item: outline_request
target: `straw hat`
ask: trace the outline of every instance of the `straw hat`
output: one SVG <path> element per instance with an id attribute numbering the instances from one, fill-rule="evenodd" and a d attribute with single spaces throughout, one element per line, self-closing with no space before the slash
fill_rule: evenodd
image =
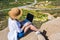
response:
<path id="1" fill-rule="evenodd" d="M 8 13 L 10 17 L 18 19 L 19 18 L 22 16 L 22 10 L 17 8 L 12 8 Z"/>

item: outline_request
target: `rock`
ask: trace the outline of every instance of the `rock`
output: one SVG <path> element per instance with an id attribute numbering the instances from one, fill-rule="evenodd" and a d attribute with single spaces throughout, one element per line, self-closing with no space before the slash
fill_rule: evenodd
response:
<path id="1" fill-rule="evenodd" d="M 8 28 L 9 27 L 5 28 L 4 30 L 0 31 L 0 40 L 9 40 L 7 38 L 8 30 L 9 32 Z"/>
<path id="2" fill-rule="evenodd" d="M 36 36 L 35 32 L 32 32 L 30 33 L 24 37 L 19 40 L 37 40 L 37 34 Z M 5 28 L 4 30 L 0 31 L 0 40 L 9 40 L 7 38 L 8 30 L 9 32 L 8 28 L 9 27 Z"/>
<path id="3" fill-rule="evenodd" d="M 36 35 L 35 32 L 32 32 L 27 35 L 21 38 L 20 40 L 45 40 L 45 38 L 41 35 Z M 7 37 L 9 31 L 8 27 L 4 29 L 5 30 L 0 31 L 0 40 L 8 40 Z"/>
<path id="4" fill-rule="evenodd" d="M 40 31 L 44 32 L 42 31 L 44 31 L 49 40 L 51 39 L 52 40 L 52 38 L 55 38 L 60 39 L 57 37 L 59 37 L 58 34 L 56 34 L 57 33 L 60 33 L 60 18 L 56 18 L 56 19 L 49 21 L 43 24 L 42 25 L 40 29 Z M 52 35 L 54 34 L 54 36 L 52 37 L 50 36 Z M 55 34 L 58 36 L 56 37 Z M 57 39 L 55 39 L 55 40 L 56 40 Z"/>
<path id="5" fill-rule="evenodd" d="M 37 40 L 37 35 L 33 32 L 30 33 L 24 37 L 19 40 Z M 9 31 L 8 27 L 4 29 L 5 30 L 0 31 L 0 40 L 8 40 L 7 37 L 7 35 Z"/>
<path id="6" fill-rule="evenodd" d="M 55 19 L 54 16 L 49 13 L 43 13 L 48 15 L 48 20 L 52 20 Z"/>
<path id="7" fill-rule="evenodd" d="M 49 40 L 60 40 L 60 33 L 56 33 L 51 35 L 50 34 Z"/>
<path id="8" fill-rule="evenodd" d="M 31 33 L 24 37 L 19 40 L 45 40 L 44 36 L 40 35 L 42 34 L 36 35 L 35 32 L 31 32 Z"/>
<path id="9" fill-rule="evenodd" d="M 38 35 L 37 36 L 38 40 L 46 40 L 44 36 L 40 34 Z"/>
<path id="10" fill-rule="evenodd" d="M 36 36 L 35 32 L 31 32 L 31 33 L 20 39 L 21 40 L 37 40 L 37 34 Z"/>
<path id="11" fill-rule="evenodd" d="M 60 40 L 60 18 L 56 18 L 56 19 L 51 20 L 43 24 L 42 25 L 40 29 L 41 32 L 43 32 L 44 36 L 45 37 L 41 36 L 42 35 L 37 36 L 34 32 L 29 33 L 29 34 L 19 40 L 45 40 L 44 37 L 48 39 L 51 40 Z M 9 40 L 7 38 L 8 30 L 9 32 L 8 28 L 9 27 L 5 28 L 4 30 L 0 31 L 0 40 Z M 45 34 L 46 34 L 46 35 L 45 36 Z"/>
<path id="12" fill-rule="evenodd" d="M 40 31 L 44 33 L 43 34 L 46 36 L 42 37 L 44 36 L 40 36 L 42 35 L 38 36 L 33 32 L 30 33 L 24 37 L 19 40 L 45 40 L 44 37 L 47 38 L 50 40 L 60 40 L 59 36 L 60 38 L 60 18 L 56 18 L 56 19 L 49 21 L 45 23 L 41 26 Z M 4 30 L 0 31 L 0 40 L 9 40 L 7 38 L 8 30 L 9 32 L 8 28 L 9 27 L 5 28 Z M 46 34 L 47 35 L 45 35 L 45 34 Z"/>

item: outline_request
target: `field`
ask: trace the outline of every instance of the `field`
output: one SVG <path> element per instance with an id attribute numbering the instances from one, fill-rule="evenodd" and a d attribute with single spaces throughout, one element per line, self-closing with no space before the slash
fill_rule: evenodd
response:
<path id="1" fill-rule="evenodd" d="M 23 0 L 18 0 L 16 3 L 15 0 L 0 0 L 0 10 L 9 8 L 21 6 L 28 5 L 34 2 L 34 0 L 25 0 L 21 1 Z M 60 1 L 60 0 L 48 0 L 48 1 L 52 1 L 54 5 L 59 5 L 60 3 L 59 1 Z M 37 2 L 45 1 L 47 0 L 37 0 Z M 49 7 L 51 6 L 46 6 Z"/>
<path id="2" fill-rule="evenodd" d="M 22 17 L 19 19 L 21 21 L 21 20 L 24 20 L 26 18 L 27 13 L 30 13 L 34 15 L 34 21 L 33 21 L 33 24 L 37 26 L 37 28 L 40 28 L 41 24 L 37 24 L 37 23 L 41 23 L 47 21 L 48 19 L 47 18 L 48 15 L 36 12 L 36 10 L 34 10 L 32 11 L 32 10 L 25 10 L 25 9 L 22 9 L 23 10 L 23 14 Z M 0 17 L 2 17 L 2 18 L 0 18 L 0 20 L 2 22 L 0 27 L 1 29 L 0 30 L 4 29 L 5 27 L 7 27 L 8 11 L 10 11 L 8 10 L 8 11 L 2 11 L 1 14 L 0 14 L 1 16 Z M 4 14 L 3 16 L 2 14 Z M 38 15 L 40 15 L 38 16 Z M 38 14 L 37 13 L 38 13 Z M 3 19 L 2 19 L 3 18 Z M 2 21 L 3 21 L 3 22 Z M 5 24 L 5 25 L 4 25 Z M 38 25 L 38 26 L 37 25 Z"/>
<path id="3" fill-rule="evenodd" d="M 28 5 L 34 2 L 34 0 L 27 0 L 21 1 L 23 0 L 18 0 L 18 2 L 15 2 L 15 0 L 4 0 L 6 1 L 2 0 L 4 1 L 0 0 L 0 10 L 2 10 L 4 11 L 0 11 L 0 30 L 1 30 L 7 27 L 7 23 L 9 23 L 7 21 L 9 16 L 8 15 L 8 11 L 10 10 L 5 10 L 2 9 L 7 9 L 20 6 Z M 60 9 L 54 10 L 30 10 L 22 9 L 23 13 L 22 17 L 18 20 L 24 20 L 26 17 L 27 13 L 30 13 L 34 15 L 33 25 L 37 26 L 37 28 L 41 28 L 40 27 L 44 22 L 48 21 L 48 15 L 43 13 L 48 13 L 54 16 L 55 18 L 60 17 Z M 37 0 L 39 2 L 44 1 L 46 0 Z M 47 8 L 51 7 L 52 6 L 47 6 Z M 51 1 L 56 1 L 54 0 L 48 0 Z M 54 6 L 56 6 L 55 4 Z"/>
<path id="4" fill-rule="evenodd" d="M 4 1 L 0 1 L 0 10 L 9 8 L 16 7 L 20 6 L 27 5 L 31 4 L 33 1 L 34 0 L 27 1 L 29 0 L 22 0 L 24 1 L 20 0 L 19 0 L 16 2 L 13 0 L 4 0 L 6 1 L 2 0 Z"/>

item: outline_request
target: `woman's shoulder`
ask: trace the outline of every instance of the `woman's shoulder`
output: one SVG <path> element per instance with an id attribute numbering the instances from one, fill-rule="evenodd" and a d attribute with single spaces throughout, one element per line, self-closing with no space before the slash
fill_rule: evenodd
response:
<path id="1" fill-rule="evenodd" d="M 10 23 L 16 23 L 16 20 L 12 20 L 9 16 L 8 21 Z"/>

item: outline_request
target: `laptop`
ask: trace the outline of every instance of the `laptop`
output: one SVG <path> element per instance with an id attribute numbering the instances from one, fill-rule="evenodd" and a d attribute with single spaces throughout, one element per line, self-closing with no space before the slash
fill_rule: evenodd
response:
<path id="1" fill-rule="evenodd" d="M 28 13 L 26 19 L 30 21 L 31 23 L 33 21 L 34 15 L 33 15 L 30 13 Z"/>
<path id="2" fill-rule="evenodd" d="M 21 22 L 21 25 L 24 26 L 24 24 L 28 22 L 32 22 L 34 17 L 35 16 L 30 13 L 28 13 L 26 19 Z"/>

